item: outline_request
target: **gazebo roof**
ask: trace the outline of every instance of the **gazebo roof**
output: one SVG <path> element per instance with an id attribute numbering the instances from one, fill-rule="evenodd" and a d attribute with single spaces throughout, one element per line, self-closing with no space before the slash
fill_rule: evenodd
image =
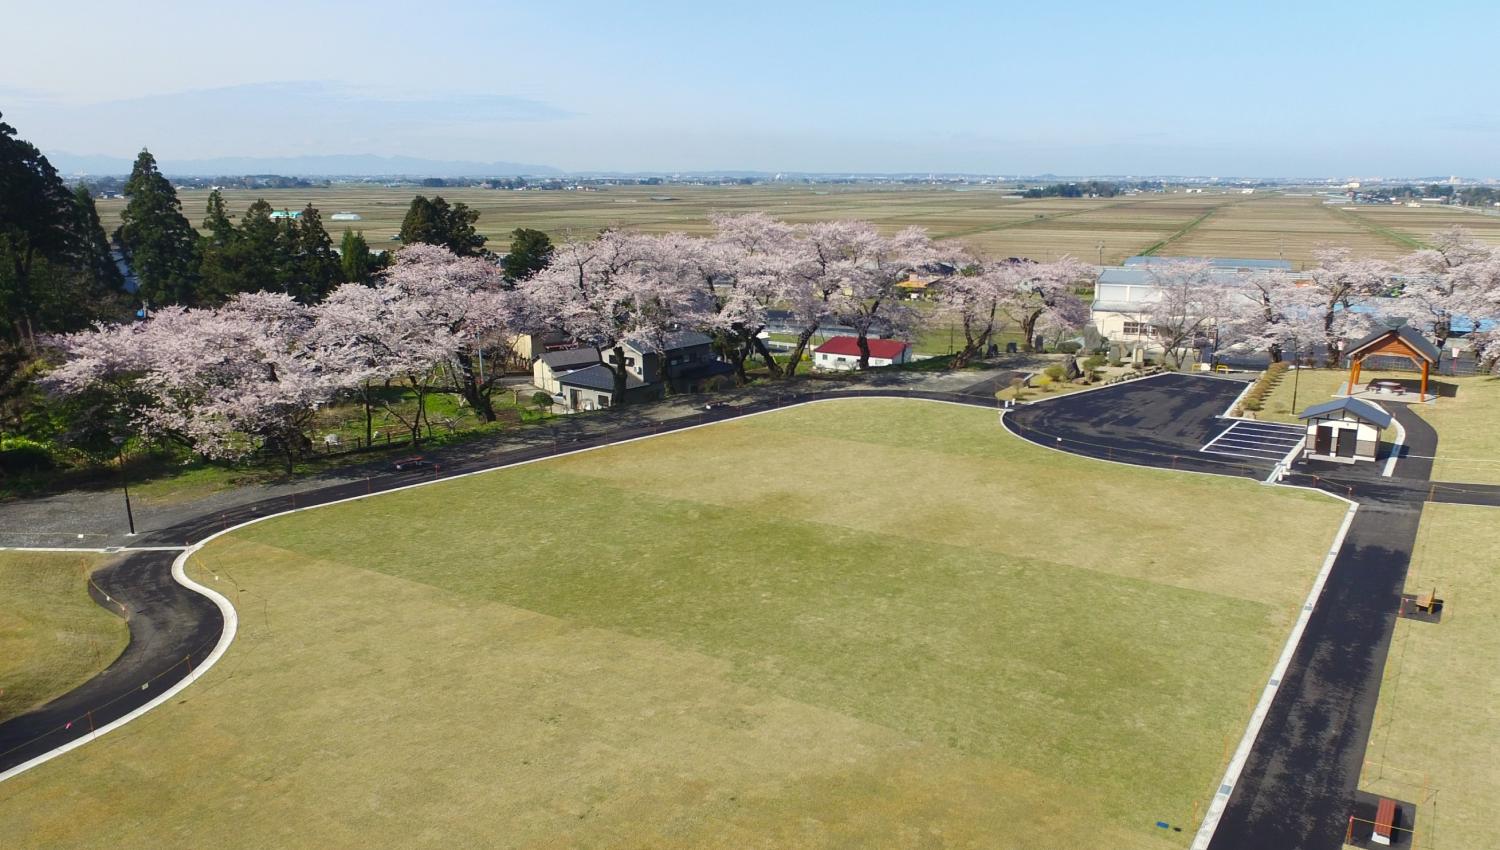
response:
<path id="1" fill-rule="evenodd" d="M 1393 417 L 1385 410 L 1369 402 L 1354 397 L 1344 397 L 1311 406 L 1303 411 L 1298 418 L 1304 420 L 1320 417 L 1339 412 L 1347 412 L 1378 427 L 1383 429 L 1391 423 Z"/>
<path id="2" fill-rule="evenodd" d="M 1439 349 L 1417 330 L 1408 325 L 1403 325 L 1398 327 L 1382 330 L 1371 334 L 1349 348 L 1345 355 L 1350 358 L 1361 356 L 1368 349 L 1373 348 L 1384 342 L 1398 340 L 1409 350 L 1419 357 L 1431 364 L 1438 364 L 1441 356 Z"/>

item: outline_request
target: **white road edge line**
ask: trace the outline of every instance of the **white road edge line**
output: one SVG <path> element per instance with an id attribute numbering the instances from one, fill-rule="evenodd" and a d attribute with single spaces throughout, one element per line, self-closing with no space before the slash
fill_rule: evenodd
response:
<path id="1" fill-rule="evenodd" d="M 214 590 L 190 579 L 185 572 L 186 561 L 205 545 L 218 537 L 260 522 L 300 512 L 372 498 L 392 493 L 504 470 L 539 462 L 687 431 L 816 403 L 873 397 L 849 395 L 841 398 L 811 399 L 787 405 L 607 443 L 428 480 L 314 505 L 300 507 L 256 517 L 216 532 L 189 547 L 160 547 L 183 549 L 172 564 L 172 577 L 181 585 L 210 599 L 219 609 L 224 620 L 224 631 L 210 654 L 187 675 L 149 702 L 86 735 L 69 742 L 0 773 L 1 783 L 71 751 L 139 717 L 168 701 L 199 678 L 218 662 L 235 638 L 238 627 L 237 613 L 228 599 Z M 876 397 L 903 400 L 917 400 L 984 410 L 984 405 L 916 397 Z M 44 549 L 35 551 L 91 551 L 104 552 L 113 550 Z"/>
<path id="2" fill-rule="evenodd" d="M 1383 477 L 1392 477 L 1403 447 L 1406 434 L 1404 427 L 1399 421 L 1392 416 L 1392 421 L 1396 428 L 1396 439 L 1392 446 L 1388 457 L 1381 473 Z M 1383 406 L 1373 403 L 1384 411 Z"/>
<path id="3" fill-rule="evenodd" d="M 138 552 L 163 551 L 184 551 L 192 547 L 186 546 L 152 546 L 130 547 L 37 547 L 15 546 L 0 546 L 0 551 L 31 552 L 45 552 L 64 553 L 69 552 L 115 554 Z"/>
<path id="4" fill-rule="evenodd" d="M 1280 656 L 1214 796 L 1191 845 L 1191 850 L 1207 850 L 1264 722 L 1328 578 L 1359 506 L 1356 502 L 1349 501 L 1349 507 Z"/>

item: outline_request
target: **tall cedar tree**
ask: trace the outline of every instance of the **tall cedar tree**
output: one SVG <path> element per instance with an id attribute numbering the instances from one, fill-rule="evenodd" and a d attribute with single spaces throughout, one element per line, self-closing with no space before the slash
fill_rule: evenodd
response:
<path id="1" fill-rule="evenodd" d="M 263 198 L 251 204 L 236 228 L 229 219 L 221 197 L 216 192 L 210 195 L 204 227 L 209 233 L 203 240 L 202 274 L 206 300 L 221 302 L 243 292 L 279 292 L 287 294 L 306 304 L 318 303 L 337 285 L 341 274 L 338 261 L 317 210 L 309 205 L 296 220 L 287 216 L 273 218 L 274 209 Z"/>
<path id="2" fill-rule="evenodd" d="M 513 282 L 525 280 L 548 266 L 555 250 L 552 242 L 546 233 L 538 230 L 526 228 L 518 228 L 511 232 L 511 241 L 509 251 L 501 261 L 506 280 Z"/>
<path id="3" fill-rule="evenodd" d="M 333 248 L 331 239 L 322 224 L 319 211 L 309 203 L 296 220 L 287 219 L 285 234 L 291 269 L 286 281 L 286 292 L 302 303 L 310 305 L 321 302 L 339 283 L 342 273 L 339 258 Z"/>
<path id="4" fill-rule="evenodd" d="M 342 238 L 340 252 L 341 273 L 344 281 L 369 285 L 375 272 L 383 267 L 383 263 L 371 251 L 363 233 L 346 229 Z"/>
<path id="5" fill-rule="evenodd" d="M 75 235 L 71 229 L 73 199 L 53 167 L 34 145 L 15 137 L 16 129 L 0 121 L 0 250 L 7 262 L 0 283 L 4 309 L 0 323 L 10 341 L 32 347 L 38 332 L 38 296 L 34 274 L 39 260 L 64 258 L 75 250 Z"/>
<path id="6" fill-rule="evenodd" d="M 423 243 L 445 247 L 458 256 L 482 256 L 486 237 L 477 233 L 475 227 L 479 213 L 461 202 L 451 205 L 439 195 L 431 199 L 418 195 L 413 200 L 405 217 L 399 234 L 403 244 Z"/>
<path id="7" fill-rule="evenodd" d="M 86 190 L 71 193 L 45 157 L 31 144 L 15 137 L 14 128 L 0 121 L 0 343 L 31 351 L 40 333 L 75 330 L 118 311 L 122 277 L 114 263 L 92 199 Z"/>
<path id="8" fill-rule="evenodd" d="M 179 199 L 169 181 L 160 173 L 155 160 L 148 150 L 142 149 L 124 189 L 128 202 L 121 214 L 122 223 L 115 235 L 139 280 L 139 296 L 150 305 L 193 305 L 201 300 L 198 288 L 198 235 L 182 212 Z"/>

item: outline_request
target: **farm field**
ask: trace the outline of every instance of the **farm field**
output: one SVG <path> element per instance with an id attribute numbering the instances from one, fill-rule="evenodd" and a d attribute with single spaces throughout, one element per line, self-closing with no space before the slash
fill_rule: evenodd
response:
<path id="1" fill-rule="evenodd" d="M 1500 543 L 1500 527 L 1493 508 L 1429 503 L 1424 510 L 1405 592 L 1416 594 L 1436 589 L 1444 602 L 1441 622 L 1433 624 L 1398 618 L 1380 692 L 1373 729 L 1360 782 L 1361 789 L 1417 804 L 1415 846 L 1435 850 L 1491 846 L 1493 842 L 1493 802 L 1500 797 L 1500 764 L 1493 758 L 1493 743 L 1500 735 L 1500 716 L 1494 709 L 1500 698 L 1500 670 L 1493 661 L 1500 653 L 1500 634 L 1493 628 L 1500 606 L 1492 559 L 1474 557 L 1475 552 L 1493 552 Z"/>
<path id="2" fill-rule="evenodd" d="M 1480 212 L 1476 209 L 1426 204 L 1416 208 L 1391 205 L 1362 205 L 1342 208 L 1349 214 L 1371 225 L 1414 240 L 1425 241 L 1434 233 L 1454 226 L 1464 227 L 1478 240 L 1494 245 L 1500 243 L 1500 215 Z"/>
<path id="3" fill-rule="evenodd" d="M 503 248 L 506 235 L 516 227 L 538 228 L 559 239 L 571 234 L 586 236 L 610 225 L 651 232 L 680 231 L 705 234 L 711 213 L 764 212 L 795 223 L 850 217 L 868 219 L 890 232 L 910 224 L 925 227 L 937 238 L 954 240 L 991 255 L 1052 259 L 1068 253 L 1088 262 L 1114 263 L 1147 250 L 1174 256 L 1284 257 L 1305 266 L 1322 244 L 1341 244 L 1372 256 L 1391 257 L 1404 252 L 1452 218 L 1500 241 L 1500 218 L 1423 208 L 1361 208 L 1356 214 L 1323 204 L 1321 197 L 1226 193 L 1141 195 L 1104 199 L 1010 199 L 999 189 L 771 186 L 725 187 L 663 186 L 608 187 L 599 191 L 499 191 L 470 188 L 384 188 L 347 184 L 324 189 L 266 190 L 224 190 L 225 199 L 233 216 L 261 196 L 279 208 L 299 209 L 311 201 L 323 213 L 325 226 L 336 240 L 346 226 L 364 231 L 373 247 L 391 248 L 410 198 L 420 192 L 466 203 L 481 212 L 478 226 L 494 247 Z M 184 213 L 197 224 L 202 221 L 207 191 L 181 190 Z M 116 227 L 123 200 L 100 200 L 100 213 L 107 230 Z M 360 213 L 362 222 L 331 222 L 332 213 L 344 210 Z"/>
<path id="4" fill-rule="evenodd" d="M 989 411 L 908 400 L 847 400 L 808 406 L 279 518 L 219 538 L 192 559 L 191 572 L 236 600 L 242 632 L 221 663 L 168 707 L 9 782 L 0 803 L 0 845 L 156 847 L 165 833 L 188 846 L 782 846 L 1185 847 L 1345 510 L 1332 499 L 1240 481 L 1105 464 L 1051 452 L 1008 436 Z M 1183 503 L 1214 523 L 1183 523 Z"/>
<path id="5" fill-rule="evenodd" d="M 1223 256 L 1290 260 L 1299 269 L 1315 263 L 1315 252 L 1324 244 L 1348 247 L 1362 256 L 1392 258 L 1411 251 L 1414 246 L 1375 231 L 1322 202 L 1322 197 L 1292 197 L 1281 195 L 1257 195 L 1238 203 L 1225 204 L 1192 230 L 1162 248 L 1158 253 L 1167 256 Z"/>
<path id="6" fill-rule="evenodd" d="M 123 620 L 95 604 L 87 592 L 88 575 L 104 561 L 97 555 L 74 553 L 0 552 L 0 720 L 10 719 L 68 691 L 107 667 L 124 649 L 130 636 Z"/>

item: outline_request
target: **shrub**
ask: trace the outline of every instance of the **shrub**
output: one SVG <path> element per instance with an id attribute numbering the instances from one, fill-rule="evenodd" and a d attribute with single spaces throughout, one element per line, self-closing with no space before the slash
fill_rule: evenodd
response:
<path id="1" fill-rule="evenodd" d="M 1059 344 L 1056 348 L 1057 352 L 1069 354 L 1075 354 L 1082 349 L 1082 345 L 1075 341 L 1067 341 Z"/>
<path id="2" fill-rule="evenodd" d="M 531 396 L 531 403 L 540 410 L 549 407 L 553 402 L 553 397 L 549 394 L 542 391 L 538 391 Z"/>
<path id="3" fill-rule="evenodd" d="M 1044 392 L 1049 392 L 1054 380 L 1051 376 L 1044 375 L 1038 377 L 1033 380 L 1033 385 L 1037 388 Z"/>
<path id="4" fill-rule="evenodd" d="M 1084 360 L 1081 366 L 1086 371 L 1091 371 L 1099 369 L 1109 361 L 1105 355 L 1095 354 Z"/>
<path id="5" fill-rule="evenodd" d="M 1108 365 L 1112 367 L 1118 368 L 1124 366 L 1124 361 L 1120 359 L 1112 359 L 1108 361 Z"/>
<path id="6" fill-rule="evenodd" d="M 16 473 L 50 470 L 56 466 L 51 447 L 47 444 L 24 437 L 10 437 L 0 440 L 0 470 Z"/>
<path id="7" fill-rule="evenodd" d="M 1048 366 L 1044 371 L 1045 376 L 1055 382 L 1063 379 L 1065 372 L 1064 368 L 1061 364 Z"/>

